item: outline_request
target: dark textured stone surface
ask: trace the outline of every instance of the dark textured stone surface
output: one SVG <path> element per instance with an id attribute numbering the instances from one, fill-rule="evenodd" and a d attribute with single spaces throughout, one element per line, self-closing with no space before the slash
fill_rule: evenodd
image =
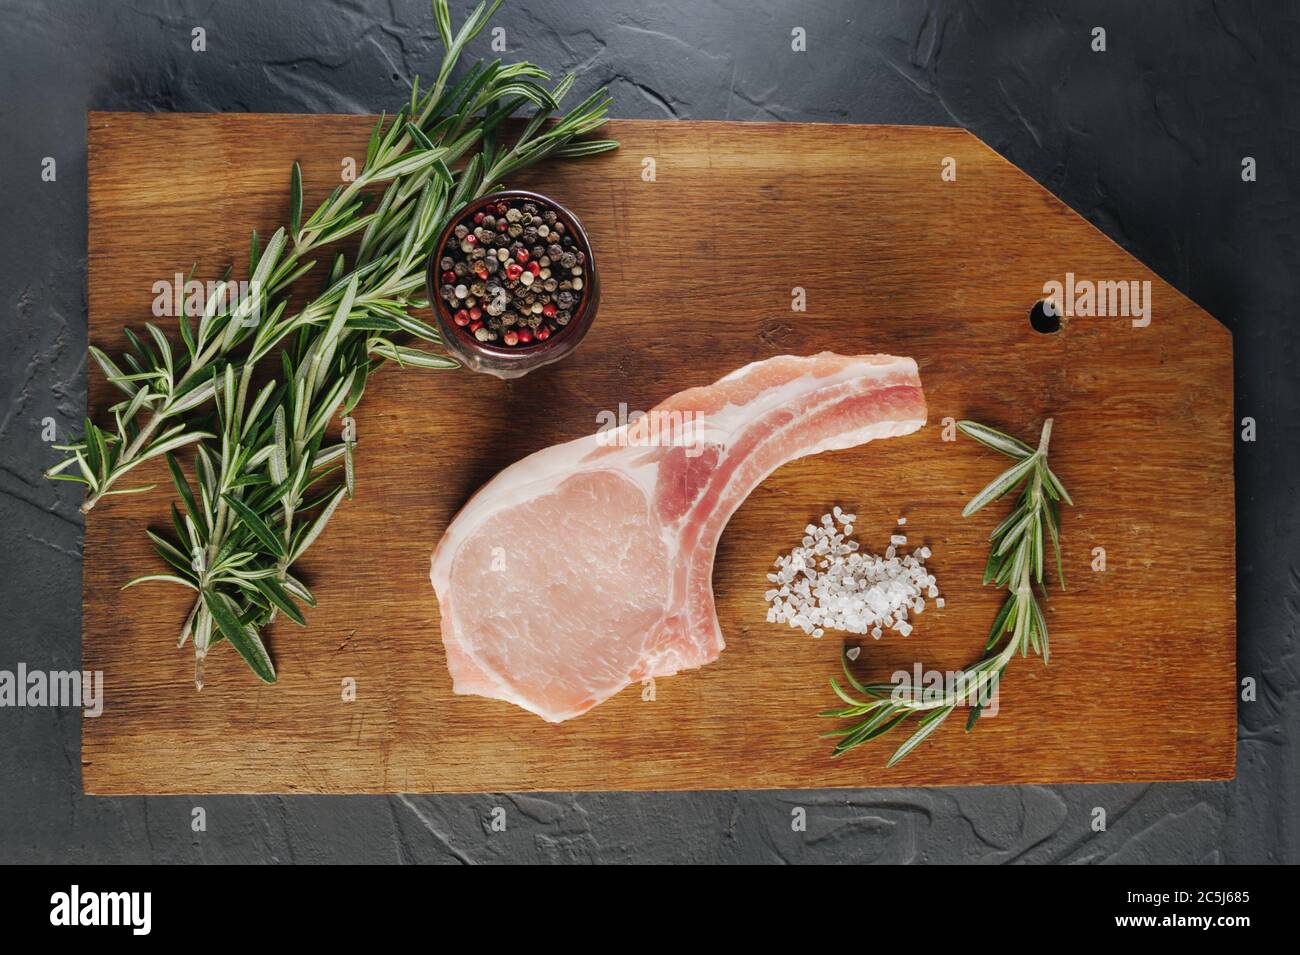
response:
<path id="1" fill-rule="evenodd" d="M 1238 447 L 1240 672 L 1259 681 L 1259 702 L 1240 705 L 1239 778 L 1231 783 L 834 792 L 498 796 L 87 798 L 80 795 L 78 711 L 0 709 L 0 861 L 563 861 L 1202 862 L 1299 861 L 1297 825 L 1300 569 L 1297 535 L 1297 331 L 1289 310 L 1297 298 L 1296 184 L 1300 175 L 1300 7 L 1281 3 L 956 3 L 598 0 L 514 0 L 500 13 L 512 55 L 579 73 L 578 93 L 609 83 L 616 116 L 922 123 L 967 126 L 1235 330 L 1238 415 L 1257 419 L 1260 439 Z M 51 451 L 40 439 L 40 419 L 55 417 L 62 435 L 77 428 L 85 400 L 85 110 L 377 112 L 398 102 L 410 76 L 431 62 L 434 30 L 424 1 L 0 0 L 0 189 L 4 226 L 0 233 L 0 667 L 72 668 L 79 664 L 80 523 L 75 488 L 40 480 Z M 1094 834 L 1088 824 L 1097 805 L 1108 811 L 1108 832 Z M 789 51 L 793 26 L 807 29 L 808 53 Z M 1241 157 L 1256 157 L 1258 182 L 1241 181 Z M 207 832 L 190 832 L 191 808 L 207 809 Z M 1088 48 L 1094 26 L 1107 28 L 1107 52 Z M 207 30 L 207 53 L 190 51 L 191 29 Z M 57 182 L 40 181 L 45 156 L 57 158 Z M 793 808 L 807 809 L 807 832 L 791 832 Z M 490 831 L 495 806 L 506 808 L 507 831 Z"/>

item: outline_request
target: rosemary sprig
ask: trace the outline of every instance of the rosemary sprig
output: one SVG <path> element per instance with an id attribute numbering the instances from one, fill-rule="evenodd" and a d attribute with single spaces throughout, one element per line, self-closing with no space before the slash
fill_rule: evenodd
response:
<path id="1" fill-rule="evenodd" d="M 193 636 L 199 688 L 207 651 L 221 640 L 228 640 L 259 678 L 272 683 L 277 675 L 260 633 L 280 613 L 304 626 L 297 601 L 314 607 L 314 596 L 290 570 L 322 532 L 343 498 L 353 496 L 354 433 L 335 443 L 325 437 L 330 422 L 355 410 L 372 372 L 385 361 L 428 368 L 452 368 L 458 363 L 442 353 L 400 343 L 405 337 L 441 345 L 440 335 L 410 312 L 424 307 L 424 263 L 445 223 L 465 202 L 500 187 L 500 178 L 545 158 L 589 155 L 616 147 L 611 141 L 575 141 L 604 123 L 609 100 L 602 89 L 549 125 L 574 80 L 569 75 L 547 90 L 548 73 L 529 63 L 476 62 L 455 85 L 448 82 L 459 55 L 502 2 L 481 2 L 454 33 L 446 0 L 434 0 L 434 14 L 446 52 L 433 87 L 422 95 L 416 78 L 409 102 L 374 127 L 361 173 L 303 220 L 301 171 L 295 163 L 290 177 L 290 222 L 261 248 L 254 232 L 248 261 L 253 294 L 238 304 L 220 297 L 209 302 L 195 330 L 185 315 L 179 317 L 180 349 L 151 324 L 147 343 L 127 331 L 130 349 L 118 365 L 96 348 L 96 360 L 127 399 L 113 407 L 116 429 L 100 429 L 87 420 L 83 438 L 62 448 L 71 454 L 49 476 L 87 484 L 86 512 L 105 496 L 149 489 L 119 489 L 116 482 L 144 461 L 165 455 L 182 508 L 172 507 L 173 540 L 148 532 L 158 552 L 171 568 L 127 582 L 164 581 L 192 589 L 196 595 L 178 644 Z M 287 314 L 287 287 L 313 266 L 303 257 L 359 231 L 355 254 L 335 254 L 323 291 L 295 313 Z M 510 146 L 497 143 L 498 126 L 530 103 L 537 111 Z M 278 349 L 282 376 L 249 395 L 255 367 Z M 174 452 L 194 446 L 194 484 L 188 480 Z M 318 486 L 342 468 L 343 486 L 321 492 Z M 386 184 L 377 200 L 365 187 Z"/>
<path id="2" fill-rule="evenodd" d="M 441 340 L 429 325 L 409 320 L 405 310 L 417 306 L 431 231 L 411 229 L 420 208 L 428 214 L 433 237 L 446 214 L 487 191 L 505 175 L 552 155 L 563 158 L 588 155 L 614 148 L 612 141 L 572 141 L 603 125 L 609 100 L 602 89 L 546 129 L 542 129 L 574 81 L 570 74 L 551 91 L 541 85 L 550 75 L 531 63 L 477 62 L 456 85 L 446 85 L 464 46 L 482 31 L 503 0 L 481 1 L 454 35 L 446 0 L 434 0 L 434 15 L 446 50 L 434 87 L 421 97 L 417 77 L 410 98 L 387 125 L 382 117 L 371 136 L 363 169 L 352 183 L 338 188 L 306 220 L 302 219 L 302 180 L 296 162 L 292 172 L 289 226 L 276 231 L 261 251 L 255 231 L 251 241 L 249 295 L 236 302 L 233 283 L 225 282 L 209 300 L 195 330 L 184 313 L 177 318 L 184 349 L 174 349 L 160 329 L 148 322 L 146 341 L 126 329 L 130 349 L 116 362 L 94 345 L 89 351 L 108 379 L 127 396 L 111 408 L 116 427 L 104 430 L 87 420 L 81 439 L 56 447 L 68 456 L 45 472 L 47 477 L 86 484 L 88 491 L 80 510 L 87 512 L 105 496 L 148 491 L 152 486 L 118 489 L 118 482 L 145 461 L 214 435 L 188 429 L 184 418 L 219 394 L 226 362 L 235 362 L 240 387 L 246 390 L 254 366 L 294 331 L 328 323 L 346 285 L 337 258 L 329 289 L 297 313 L 285 316 L 288 287 L 316 265 L 305 257 L 364 229 L 354 268 L 370 279 L 356 305 L 393 320 L 379 331 L 404 331 L 437 345 Z M 447 357 L 397 345 L 382 334 L 373 337 L 368 351 L 376 357 L 424 367 L 446 368 L 455 364 Z M 538 110 L 510 150 L 494 144 L 496 130 L 506 118 L 530 103 Z M 420 206 L 427 186 L 438 182 L 448 192 L 441 207 Z M 365 188 L 389 182 L 377 207 L 367 213 Z M 457 176 L 449 168 L 480 142 L 484 147 Z"/>
<path id="3" fill-rule="evenodd" d="M 962 673 L 945 692 L 927 700 L 918 686 L 909 692 L 893 684 L 862 684 L 851 674 L 846 656 L 842 661 L 845 679 L 861 697 L 854 697 L 831 678 L 832 689 L 847 706 L 822 712 L 823 717 L 858 720 L 853 726 L 823 735 L 839 739 L 831 755 L 837 756 L 885 734 L 911 717 L 918 718 L 917 728 L 887 761 L 891 767 L 932 734 L 963 701 L 972 705 L 965 729 L 969 732 L 981 716 L 984 701 L 997 688 L 1006 667 L 1017 651 L 1023 656 L 1031 650 L 1049 663 L 1048 625 L 1032 588 L 1035 582 L 1044 593 L 1045 530 L 1055 554 L 1058 584 L 1065 589 L 1061 564 L 1059 521 L 1059 502 L 1074 503 L 1048 464 L 1048 449 L 1054 420 L 1045 420 L 1037 449 L 994 429 L 968 420 L 957 423 L 960 430 L 980 443 L 1014 459 L 1015 463 L 976 495 L 961 512 L 968 517 L 1020 486 L 1015 507 L 990 534 L 990 552 L 982 582 L 1008 588 L 1008 594 L 991 628 L 983 658 Z"/>

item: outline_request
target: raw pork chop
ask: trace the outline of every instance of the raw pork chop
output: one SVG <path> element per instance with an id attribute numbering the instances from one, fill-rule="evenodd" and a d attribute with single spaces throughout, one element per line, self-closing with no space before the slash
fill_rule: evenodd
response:
<path id="1" fill-rule="evenodd" d="M 642 421 L 544 449 L 506 468 L 471 499 L 448 528 L 432 558 L 431 577 L 441 607 L 441 632 L 455 692 L 504 699 L 556 723 L 582 714 L 629 684 L 715 661 L 725 645 L 714 607 L 710 580 L 717 542 L 732 513 L 767 475 L 790 459 L 916 431 L 926 421 L 926 407 L 915 362 L 910 358 L 821 354 L 808 357 L 780 356 L 745 366 L 710 386 L 687 389 L 667 399 Z"/>

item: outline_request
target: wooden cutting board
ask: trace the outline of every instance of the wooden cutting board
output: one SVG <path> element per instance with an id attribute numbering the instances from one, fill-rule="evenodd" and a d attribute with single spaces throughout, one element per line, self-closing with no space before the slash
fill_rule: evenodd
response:
<path id="1" fill-rule="evenodd" d="M 158 567 L 143 530 L 166 525 L 166 469 L 145 466 L 157 492 L 106 501 L 89 515 L 85 530 L 84 667 L 105 671 L 105 712 L 83 722 L 84 789 L 96 793 L 741 789 L 1232 778 L 1235 758 L 1235 623 L 1232 344 L 1227 330 L 974 137 L 958 129 L 618 120 L 608 129 L 624 146 L 611 156 L 553 165 L 514 182 L 555 196 L 582 217 L 596 247 L 604 285 L 599 319 L 572 358 L 510 384 L 474 373 L 387 369 L 374 378 L 358 414 L 358 499 L 342 508 L 301 567 L 320 600 L 305 630 L 282 622 L 269 633 L 280 683 L 261 686 L 227 647 L 209 658 L 204 691 L 192 688 L 192 653 L 174 648 L 187 593 L 161 584 L 119 591 L 122 582 Z M 456 509 L 500 468 L 546 445 L 593 431 L 600 410 L 640 409 L 760 358 L 824 350 L 912 355 L 919 362 L 932 419 L 918 434 L 790 463 L 765 482 L 734 516 L 720 544 L 713 580 L 727 649 L 713 665 L 626 691 L 583 717 L 555 726 L 504 703 L 451 694 L 428 558 Z M 999 713 L 967 737 L 957 717 L 893 770 L 882 766 L 901 735 L 832 761 L 821 734 L 842 644 L 765 623 L 767 566 L 835 502 L 856 511 L 863 546 L 881 552 L 901 514 L 911 541 L 928 543 L 947 607 L 926 612 L 911 637 L 868 641 L 858 662 L 863 676 L 885 681 L 898 669 L 954 669 L 976 660 L 1001 596 L 978 585 L 994 513 L 963 520 L 961 506 L 1006 463 L 964 438 L 945 442 L 943 419 L 975 418 L 1031 439 L 1046 415 L 1056 416 L 1052 460 L 1078 504 L 1063 515 L 1067 591 L 1051 598 L 1052 663 L 1017 658 L 1003 682 Z M 362 157 L 372 120 L 358 116 L 91 114 L 89 118 L 89 339 L 116 355 L 123 326 L 149 320 L 154 283 L 197 266 L 206 279 L 244 257 L 250 228 L 266 235 L 286 220 L 289 163 L 302 162 L 311 208 L 338 182 L 345 157 Z M 1057 334 L 1036 333 L 1027 318 L 1049 280 L 1151 281 L 1152 322 L 1139 329 L 1127 318 L 1071 318 Z M 90 410 L 101 420 L 113 397 L 97 370 L 90 375 Z M 806 290 L 806 312 L 791 309 L 794 288 Z M 342 701 L 344 680 L 356 680 L 356 701 Z"/>

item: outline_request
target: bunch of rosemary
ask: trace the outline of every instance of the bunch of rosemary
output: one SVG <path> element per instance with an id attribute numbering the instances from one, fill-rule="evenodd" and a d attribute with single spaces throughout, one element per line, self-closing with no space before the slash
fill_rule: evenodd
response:
<path id="1" fill-rule="evenodd" d="M 971 704 L 965 731 L 970 732 L 982 714 L 984 703 L 996 689 L 1006 667 L 1017 651 L 1024 657 L 1031 649 L 1049 662 L 1048 625 L 1033 591 L 1035 582 L 1044 593 L 1045 531 L 1050 540 L 1056 559 L 1058 584 L 1064 589 L 1059 538 L 1059 502 L 1073 503 L 1064 487 L 1047 463 L 1053 420 L 1044 421 L 1037 449 L 994 429 L 968 420 L 957 423 L 960 430 L 980 443 L 1012 458 L 1016 462 L 976 495 L 963 509 L 963 517 L 972 515 L 1020 486 L 1015 508 L 990 533 L 990 552 L 982 582 L 1008 588 L 1008 594 L 991 628 L 982 659 L 964 671 L 945 692 L 927 700 L 919 686 L 905 690 L 893 684 L 862 684 L 851 674 L 847 658 L 841 658 L 846 681 L 862 698 L 854 697 L 831 678 L 832 689 L 848 706 L 824 711 L 821 716 L 858 720 L 853 726 L 823 735 L 840 738 L 831 755 L 839 756 L 853 748 L 881 736 L 914 716 L 918 721 L 916 731 L 893 753 L 886 766 L 893 766 L 936 730 L 960 703 Z"/>
<path id="2" fill-rule="evenodd" d="M 129 347 L 117 363 L 97 347 L 90 350 L 99 367 L 125 397 L 111 409 L 115 426 L 103 429 L 87 419 L 81 439 L 59 447 L 69 455 L 46 475 L 87 485 L 83 513 L 107 496 L 145 492 L 154 486 L 120 488 L 121 479 L 147 460 L 165 455 L 181 505 L 170 508 L 175 540 L 147 532 L 171 572 L 135 578 L 125 586 L 153 580 L 178 584 L 196 593 L 177 645 L 194 639 L 197 684 L 201 689 L 204 657 L 223 638 L 231 644 L 260 679 L 272 683 L 277 675 L 260 633 L 279 613 L 305 626 L 299 602 L 314 607 L 314 596 L 290 570 L 322 532 L 344 496 L 352 497 L 355 433 L 349 425 L 338 442 L 325 437 L 329 424 L 358 406 L 370 374 L 385 361 L 428 368 L 457 368 L 456 361 L 439 352 L 400 343 L 398 336 L 441 345 L 438 331 L 410 313 L 429 304 L 424 297 L 424 264 L 448 218 L 471 199 L 501 187 L 501 178 L 548 157 L 585 157 L 617 147 L 613 141 L 577 139 L 604 124 L 609 100 L 602 89 L 550 124 L 574 80 L 570 74 L 548 90 L 549 74 L 530 63 L 477 62 L 453 85 L 449 77 L 467 43 L 480 33 L 502 1 L 481 2 L 454 33 L 446 0 L 433 0 L 433 12 L 445 51 L 434 85 L 422 95 L 417 77 L 409 101 L 374 126 L 361 172 L 304 219 L 302 175 L 295 162 L 290 180 L 290 221 L 261 246 L 254 231 L 249 254 L 249 294 L 237 301 L 225 279 L 194 324 L 181 310 L 178 346 L 151 322 L 143 338 L 126 330 Z M 360 232 L 355 253 L 335 252 L 322 290 L 303 307 L 289 312 L 289 287 L 315 267 L 314 255 Z M 537 110 L 511 144 L 497 142 L 501 122 L 529 104 Z M 254 369 L 278 350 L 280 375 L 251 394 Z M 174 452 L 193 445 L 194 484 L 187 479 Z M 324 481 L 342 468 L 343 486 L 323 491 Z"/>

